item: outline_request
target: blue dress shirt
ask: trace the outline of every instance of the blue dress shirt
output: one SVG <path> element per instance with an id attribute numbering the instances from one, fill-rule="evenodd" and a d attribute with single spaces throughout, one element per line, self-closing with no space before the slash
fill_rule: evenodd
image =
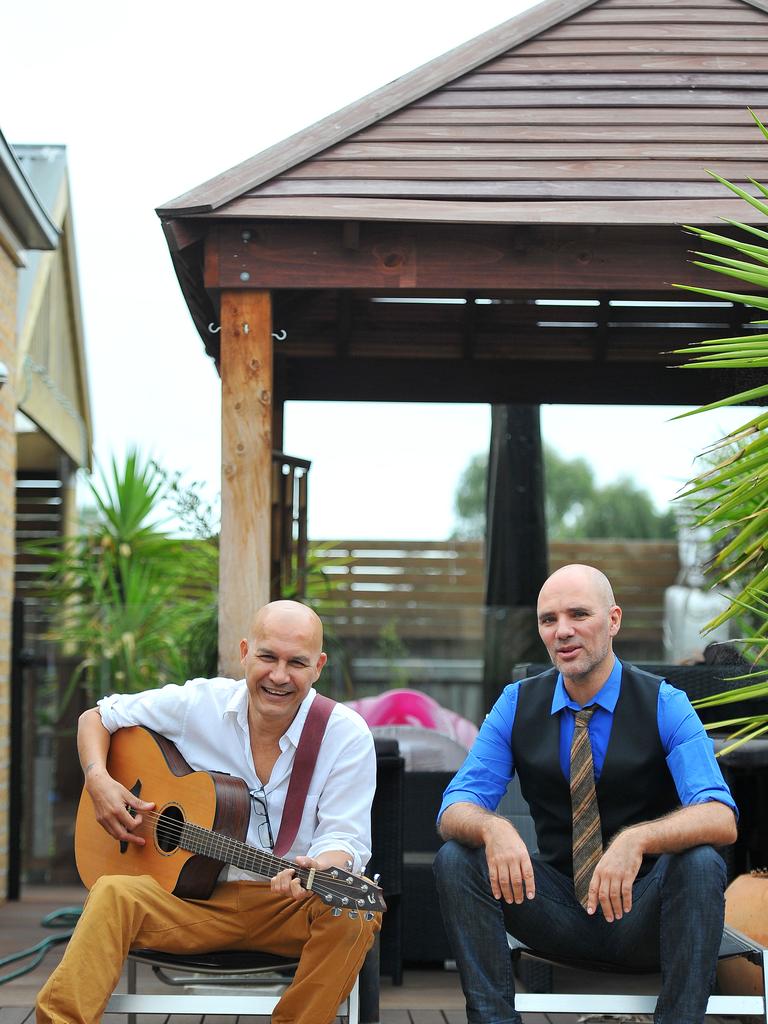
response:
<path id="1" fill-rule="evenodd" d="M 684 692 L 663 681 L 659 689 L 657 716 L 659 736 L 682 806 L 717 800 L 738 812 L 714 755 L 713 745 Z M 471 802 L 494 812 L 516 770 L 511 742 L 520 682 L 514 682 L 505 688 L 483 724 L 468 757 L 445 791 L 438 819 L 446 808 L 455 802 Z M 616 658 L 611 672 L 600 690 L 589 703 L 598 705 L 588 725 L 596 779 L 600 778 L 611 733 L 614 712 L 621 688 L 622 664 Z M 568 780 L 570 772 L 570 753 L 576 713 L 582 707 L 570 698 L 564 686 L 562 676 L 558 674 L 550 713 L 560 715 L 559 760 L 564 777 Z"/>

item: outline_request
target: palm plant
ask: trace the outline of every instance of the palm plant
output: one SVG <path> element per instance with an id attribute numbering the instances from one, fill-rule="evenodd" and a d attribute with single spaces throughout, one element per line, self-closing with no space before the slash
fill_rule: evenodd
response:
<path id="1" fill-rule="evenodd" d="M 218 555 L 215 540 L 170 538 L 160 511 L 168 492 L 168 478 L 155 464 L 131 450 L 122 467 L 113 460 L 108 474 L 102 473 L 98 482 L 88 481 L 96 512 L 89 527 L 76 535 L 45 544 L 44 553 L 50 558 L 47 591 L 55 610 L 48 635 L 76 655 L 77 664 L 60 700 L 63 707 L 81 685 L 91 703 L 105 692 L 132 692 L 187 678 L 188 638 L 215 598 Z"/>
<path id="2" fill-rule="evenodd" d="M 724 705 L 749 698 L 768 696 L 768 668 L 764 667 L 768 650 L 768 410 L 763 410 L 707 450 L 707 467 L 692 479 L 681 498 L 693 503 L 698 523 L 711 529 L 718 551 L 709 568 L 715 586 L 729 587 L 730 607 L 706 626 L 711 629 L 728 619 L 736 619 L 748 629 L 740 644 L 756 666 L 748 675 L 735 677 L 746 685 L 699 701 L 698 706 Z M 726 223 L 738 233 L 735 237 L 688 225 L 685 229 L 708 244 L 714 244 L 736 253 L 738 258 L 696 250 L 694 264 L 749 285 L 768 289 L 768 230 L 730 219 Z M 740 370 L 756 371 L 768 367 L 768 320 L 755 320 L 749 325 L 756 330 L 744 336 L 711 340 L 675 353 L 690 356 L 683 369 Z M 730 749 L 768 731 L 768 714 L 757 714 L 713 722 L 707 727 L 732 729 Z M 768 311 L 768 295 L 678 285 L 700 294 Z M 768 399 L 768 382 L 759 384 L 683 415 L 687 416 L 736 404 L 755 403 Z M 762 198 L 756 197 L 711 170 L 710 175 L 762 215 L 768 217 L 768 187 L 750 179 Z M 767 140 L 768 130 L 751 110 L 750 114 Z"/>

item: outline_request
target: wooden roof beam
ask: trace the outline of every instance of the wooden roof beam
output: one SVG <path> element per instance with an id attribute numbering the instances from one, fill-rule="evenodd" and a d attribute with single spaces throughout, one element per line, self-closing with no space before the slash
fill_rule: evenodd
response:
<path id="1" fill-rule="evenodd" d="M 305 289 L 387 289 L 394 295 L 402 289 L 445 289 L 461 292 L 500 289 L 522 292 L 542 292 L 555 287 L 562 295 L 574 291 L 659 291 L 675 283 L 710 285 L 711 275 L 689 264 L 688 239 L 678 226 L 617 228 L 591 226 L 413 225 L 406 234 L 397 224 L 362 224 L 358 249 L 345 248 L 337 224 L 320 221 L 253 224 L 246 243 L 239 224 L 220 224 L 206 237 L 205 287 L 212 290 L 245 288 L 288 289 L 300 281 Z"/>

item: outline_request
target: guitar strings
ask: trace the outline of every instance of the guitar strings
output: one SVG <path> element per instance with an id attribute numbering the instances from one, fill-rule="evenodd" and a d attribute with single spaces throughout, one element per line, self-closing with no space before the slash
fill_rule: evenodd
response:
<path id="1" fill-rule="evenodd" d="M 158 836 L 172 841 L 179 846 L 185 831 L 191 840 L 195 840 L 193 852 L 210 856 L 217 860 L 216 853 L 223 854 L 230 850 L 240 853 L 247 860 L 263 862 L 263 866 L 268 866 L 270 860 L 280 865 L 279 869 L 291 867 L 299 871 L 304 870 L 291 862 L 277 857 L 273 854 L 248 845 L 230 837 L 215 833 L 185 820 L 179 821 L 156 811 L 144 812 L 145 819 L 154 821 L 156 826 L 155 831 Z"/>
<path id="2" fill-rule="evenodd" d="M 198 853 L 216 860 L 223 860 L 233 863 L 237 866 L 270 877 L 285 868 L 293 869 L 300 881 L 307 882 L 309 874 L 308 869 L 232 838 L 218 834 L 186 820 L 176 820 L 158 811 L 143 812 L 143 818 L 149 823 L 154 823 L 156 836 L 169 840 L 181 848 L 183 838 L 188 837 L 191 848 L 188 852 Z M 311 891 L 322 898 L 328 895 L 349 899 L 353 907 L 358 901 L 351 895 L 351 887 L 345 882 L 341 882 L 333 877 L 328 870 L 316 870 Z M 237 860 L 230 859 L 230 854 L 239 854 Z M 375 893 L 379 889 L 371 884 L 367 883 Z"/>
<path id="3" fill-rule="evenodd" d="M 235 862 L 237 866 L 269 876 L 271 871 L 259 869 L 268 869 L 274 865 L 273 874 L 284 868 L 293 869 L 300 881 L 307 882 L 309 870 L 265 851 L 261 851 L 230 837 L 222 836 L 191 822 L 175 820 L 157 811 L 147 813 L 145 817 L 155 819 L 157 834 L 176 841 L 179 846 L 185 830 L 190 839 L 197 839 L 192 852 L 200 853 L 219 860 L 229 860 L 228 853 L 239 853 L 240 857 Z M 334 887 L 337 883 L 329 873 L 315 871 L 315 881 L 323 882 L 324 877 L 328 879 L 325 884 L 314 884 L 311 891 L 323 897 L 328 894 L 338 895 Z M 349 888 L 343 883 L 344 888 L 338 890 L 346 896 Z"/>

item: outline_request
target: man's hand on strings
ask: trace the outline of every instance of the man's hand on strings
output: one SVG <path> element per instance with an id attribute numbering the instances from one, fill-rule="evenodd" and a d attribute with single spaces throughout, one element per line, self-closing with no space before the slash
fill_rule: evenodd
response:
<path id="1" fill-rule="evenodd" d="M 143 812 L 154 809 L 155 803 L 141 800 L 109 775 L 106 770 L 94 768 L 86 773 L 86 789 L 93 803 L 95 817 L 108 834 L 117 840 L 141 846 L 145 845 L 145 839 L 136 833 L 144 820 Z"/>

